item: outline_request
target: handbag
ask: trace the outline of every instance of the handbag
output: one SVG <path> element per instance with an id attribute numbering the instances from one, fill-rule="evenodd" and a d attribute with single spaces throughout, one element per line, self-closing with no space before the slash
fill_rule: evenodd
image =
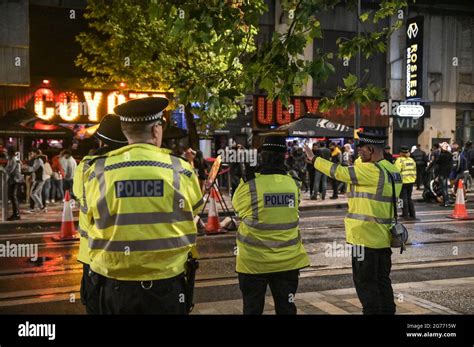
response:
<path id="1" fill-rule="evenodd" d="M 388 175 L 390 180 L 392 184 L 392 202 L 394 214 L 394 224 L 392 224 L 390 228 L 390 232 L 392 237 L 391 246 L 393 248 L 400 248 L 400 253 L 401 255 L 405 249 L 406 251 L 406 244 L 408 240 L 408 231 L 403 224 L 398 222 L 397 203 L 397 199 L 395 191 L 395 180 L 392 174 L 387 170 Z"/>

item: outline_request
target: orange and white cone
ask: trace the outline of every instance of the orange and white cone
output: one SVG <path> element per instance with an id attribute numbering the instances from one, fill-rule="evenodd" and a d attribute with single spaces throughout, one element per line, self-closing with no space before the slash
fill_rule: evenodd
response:
<path id="1" fill-rule="evenodd" d="M 455 206 L 453 212 L 448 218 L 457 219 L 469 220 L 474 219 L 474 217 L 469 217 L 466 207 L 465 203 L 463 185 L 463 180 L 459 178 Z"/>
<path id="2" fill-rule="evenodd" d="M 54 241 L 64 241 L 79 240 L 75 228 L 74 224 L 69 191 L 66 191 L 64 202 L 60 235 L 56 237 L 52 237 Z"/>
<path id="3" fill-rule="evenodd" d="M 218 212 L 216 202 L 217 197 L 218 199 L 218 195 L 214 187 L 211 187 L 211 189 L 209 199 L 209 207 L 207 223 L 205 229 L 206 234 L 218 234 L 223 232 L 219 220 Z"/>

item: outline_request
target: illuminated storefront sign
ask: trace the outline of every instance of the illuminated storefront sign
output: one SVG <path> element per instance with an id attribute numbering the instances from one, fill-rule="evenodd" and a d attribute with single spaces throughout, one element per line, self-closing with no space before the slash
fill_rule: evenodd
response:
<path id="1" fill-rule="evenodd" d="M 423 45 L 423 17 L 419 16 L 418 17 L 410 18 L 407 23 L 407 30 L 406 66 L 406 99 L 418 99 L 422 98 L 422 81 Z"/>
<path id="2" fill-rule="evenodd" d="M 291 98 L 290 103 L 287 107 L 283 106 L 280 100 L 269 100 L 264 96 L 254 96 L 253 121 L 254 129 L 261 129 L 270 128 L 286 124 L 296 120 L 308 113 L 324 118 L 337 123 L 341 123 L 352 126 L 356 107 L 353 106 L 346 109 L 340 108 L 333 109 L 322 114 L 319 110 L 319 105 L 320 99 L 315 97 L 297 96 Z M 389 125 L 388 118 L 381 116 L 380 107 L 380 103 L 374 103 L 369 107 L 361 107 L 362 125 L 378 127 L 385 127 Z"/>
<path id="3" fill-rule="evenodd" d="M 37 115 L 37 117 L 45 120 L 62 122 L 91 123 L 97 123 L 106 113 L 113 113 L 113 109 L 118 105 L 123 103 L 128 100 L 153 96 L 166 96 L 165 94 L 157 93 L 130 92 L 127 96 L 117 91 L 60 91 L 54 92 L 49 88 L 39 88 L 34 93 L 34 111 Z"/>

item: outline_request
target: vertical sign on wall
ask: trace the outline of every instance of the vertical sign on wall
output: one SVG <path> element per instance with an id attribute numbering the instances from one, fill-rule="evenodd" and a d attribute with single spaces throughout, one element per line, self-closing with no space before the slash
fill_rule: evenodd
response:
<path id="1" fill-rule="evenodd" d="M 406 40 L 407 38 L 406 59 L 406 99 L 409 100 L 422 98 L 422 87 L 423 75 L 422 71 L 423 55 L 423 16 L 418 16 L 408 19 L 407 23 Z"/>

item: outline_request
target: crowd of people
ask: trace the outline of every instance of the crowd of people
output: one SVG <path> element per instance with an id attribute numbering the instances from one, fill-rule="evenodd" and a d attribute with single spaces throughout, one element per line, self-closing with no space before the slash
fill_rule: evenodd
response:
<path id="1" fill-rule="evenodd" d="M 53 153 L 49 156 L 37 148 L 33 148 L 27 155 L 24 161 L 21 160 L 19 152 L 16 152 L 14 147 L 7 147 L 5 154 L 7 161 L 5 168 L 7 176 L 8 198 L 12 205 L 12 213 L 8 218 L 9 221 L 20 219 L 19 201 L 25 201 L 29 203 L 30 209 L 26 211 L 29 213 L 42 213 L 47 212 L 47 206 L 56 202 L 62 202 L 66 191 L 72 192 L 72 188 L 75 170 L 77 165 L 76 161 L 72 156 L 70 150 L 64 150 L 60 152 Z"/>
<path id="2" fill-rule="evenodd" d="M 303 148 L 298 146 L 298 141 L 287 142 L 287 158 L 285 164 L 288 170 L 293 177 L 297 177 L 302 183 L 302 188 L 305 193 L 309 192 L 310 199 L 317 200 L 319 195 L 322 201 L 326 199 L 328 177 L 319 171 L 315 170 L 313 165 L 308 161 L 303 152 Z M 320 157 L 336 164 L 340 164 L 344 166 L 352 166 L 355 159 L 354 154 L 353 140 L 351 140 L 342 146 L 332 141 L 328 143 L 322 141 L 312 144 L 312 151 L 315 157 Z M 329 199 L 337 199 L 339 194 L 344 194 L 346 191 L 346 184 L 338 181 L 334 178 L 331 178 L 332 195 Z"/>

